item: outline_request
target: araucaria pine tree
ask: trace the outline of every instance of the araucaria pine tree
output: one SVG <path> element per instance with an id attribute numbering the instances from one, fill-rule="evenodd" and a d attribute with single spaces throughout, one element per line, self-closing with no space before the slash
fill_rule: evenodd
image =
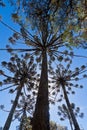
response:
<path id="1" fill-rule="evenodd" d="M 7 69 L 7 72 L 5 72 L 1 70 L 0 71 L 0 75 L 4 76 L 4 78 L 2 82 L 0 82 L 0 85 L 2 85 L 2 89 L 1 87 L 0 91 L 5 91 L 3 90 L 9 89 L 9 93 L 10 93 L 14 94 L 12 93 L 16 92 L 16 96 L 14 100 L 10 111 L 4 126 L 3 129 L 4 130 L 8 130 L 10 127 L 13 117 L 15 111 L 18 104 L 18 101 L 20 97 L 23 92 L 23 88 L 24 89 L 28 91 L 32 89 L 34 90 L 34 88 L 36 77 L 36 66 L 33 62 L 33 58 L 29 58 L 29 56 L 27 61 L 27 56 L 25 55 L 23 56 L 22 54 L 22 58 L 21 58 L 16 55 L 15 55 L 11 57 L 9 62 L 4 61 L 2 62 L 2 66 Z M 10 77 L 8 74 L 5 73 L 9 72 L 11 73 Z M 7 86 L 8 84 L 8 88 Z"/>
<path id="2" fill-rule="evenodd" d="M 85 28 L 85 24 L 87 16 L 87 12 L 86 8 L 87 4 L 84 0 L 75 1 L 77 0 L 25 0 L 17 0 L 13 1 L 9 0 L 11 4 L 15 6 L 15 13 L 12 14 L 12 17 L 15 23 L 16 21 L 20 26 L 20 32 L 18 32 L 13 29 L 6 24 L 1 20 L 0 22 L 6 26 L 14 32 L 13 36 L 9 38 L 9 41 L 13 44 L 17 43 L 15 42 L 23 43 L 27 45 L 27 49 L 21 48 L 16 49 L 12 49 L 7 46 L 8 51 L 16 50 L 17 51 L 26 52 L 26 51 L 35 58 L 37 62 L 40 62 L 41 73 L 40 80 L 35 108 L 35 110 L 33 116 L 32 126 L 32 130 L 50 130 L 49 121 L 49 104 L 48 83 L 48 72 L 50 64 L 57 60 L 57 61 L 62 58 L 65 53 L 64 52 L 64 48 L 66 47 L 70 48 L 73 46 L 81 46 L 86 47 L 87 40 L 86 37 L 87 28 Z M 62 48 L 63 52 L 61 53 L 58 48 Z"/>

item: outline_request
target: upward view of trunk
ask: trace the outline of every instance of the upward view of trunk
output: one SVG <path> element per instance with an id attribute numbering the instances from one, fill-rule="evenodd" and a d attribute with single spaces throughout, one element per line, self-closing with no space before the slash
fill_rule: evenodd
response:
<path id="1" fill-rule="evenodd" d="M 50 130 L 49 125 L 49 107 L 48 92 L 48 81 L 47 66 L 47 56 L 45 51 L 43 52 L 42 67 L 41 76 L 40 81 L 38 93 L 37 99 L 35 107 L 35 111 L 33 116 L 32 129 L 33 130 Z"/>
<path id="2" fill-rule="evenodd" d="M 80 130 L 79 124 L 78 123 L 76 119 L 72 109 L 71 106 L 71 105 L 68 98 L 65 86 L 62 84 L 63 94 L 64 92 L 64 97 L 66 101 L 67 106 L 71 117 L 73 124 L 75 128 L 75 130 Z"/>
<path id="3" fill-rule="evenodd" d="M 23 114 L 21 118 L 20 127 L 19 125 L 19 130 L 23 130 L 24 129 L 24 125 L 26 124 L 23 124 L 27 122 L 25 122 L 25 118 L 27 118 L 26 111 L 26 102 L 25 105 L 23 109 Z"/>
<path id="4" fill-rule="evenodd" d="M 66 108 L 67 109 L 67 113 L 70 125 L 71 129 L 72 130 L 73 130 L 73 128 L 72 124 L 73 126 L 72 121 L 69 110 Z"/>
<path id="5" fill-rule="evenodd" d="M 13 116 L 14 112 L 18 102 L 19 96 L 20 96 L 22 87 L 20 86 L 18 90 L 17 89 L 17 93 L 13 104 L 7 119 L 4 126 L 3 130 L 9 130 Z"/>

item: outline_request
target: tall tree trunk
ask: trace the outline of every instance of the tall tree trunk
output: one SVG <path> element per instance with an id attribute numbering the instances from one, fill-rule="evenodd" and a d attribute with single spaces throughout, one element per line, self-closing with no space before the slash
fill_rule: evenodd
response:
<path id="1" fill-rule="evenodd" d="M 5 123 L 3 130 L 9 130 L 13 116 L 16 106 L 17 106 L 19 97 L 21 93 L 22 87 L 23 86 L 19 86 L 19 88 L 16 95 L 14 102 L 12 106 L 9 114 Z"/>
<path id="2" fill-rule="evenodd" d="M 75 128 L 75 130 L 80 130 L 79 124 L 78 123 L 76 119 L 72 109 L 71 106 L 71 105 L 68 98 L 65 86 L 63 85 L 65 84 L 62 84 L 63 94 L 64 92 L 64 97 L 66 101 L 67 106 L 72 119 L 73 124 Z"/>
<path id="3" fill-rule="evenodd" d="M 41 76 L 40 81 L 38 93 L 37 99 L 35 107 L 35 111 L 33 116 L 32 129 L 33 130 L 50 130 L 49 125 L 49 106 L 48 91 L 48 77 L 47 62 L 47 58 L 46 51 L 43 52 L 42 67 Z"/>

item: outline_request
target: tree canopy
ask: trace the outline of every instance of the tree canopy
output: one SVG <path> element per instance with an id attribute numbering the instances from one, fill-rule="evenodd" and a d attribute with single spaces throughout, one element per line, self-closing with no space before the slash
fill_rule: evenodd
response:
<path id="1" fill-rule="evenodd" d="M 13 6 L 14 4 L 16 8 L 15 11 L 16 12 L 12 14 L 12 18 L 17 22 L 24 27 L 24 29 L 20 31 L 25 31 L 27 35 L 26 36 L 27 39 L 28 34 L 27 30 L 31 28 L 33 31 L 34 40 L 45 44 L 49 46 L 53 42 L 55 41 L 56 42 L 64 43 L 64 45 L 72 45 L 76 46 L 80 45 L 82 46 L 86 46 L 87 40 L 86 34 L 87 32 L 87 4 L 86 0 L 80 1 L 82 0 L 77 1 L 75 0 L 47 0 L 49 1 L 43 0 L 33 0 L 29 1 L 23 0 L 22 1 L 18 0 L 19 1 L 11 1 Z"/>

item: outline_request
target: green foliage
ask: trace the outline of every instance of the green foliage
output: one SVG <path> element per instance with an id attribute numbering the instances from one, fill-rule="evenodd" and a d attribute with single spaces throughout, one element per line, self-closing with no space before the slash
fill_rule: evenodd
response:
<path id="1" fill-rule="evenodd" d="M 39 42 L 42 39 L 42 42 L 48 42 L 55 41 L 56 39 L 61 37 L 61 42 L 64 42 L 64 44 L 70 46 L 74 46 L 76 47 L 80 45 L 82 46 L 84 45 L 86 46 L 87 41 L 86 37 L 87 23 L 87 11 L 86 6 L 87 8 L 87 2 L 86 4 L 85 0 L 81 1 L 81 0 L 78 1 L 74 0 L 58 0 L 60 1 L 52 0 L 47 0 L 49 1 L 43 0 L 44 1 L 38 0 L 27 1 L 25 0 L 17 0 L 14 2 L 12 2 L 12 5 L 16 6 L 16 10 L 14 11 L 17 13 L 12 14 L 12 16 L 13 20 L 14 20 L 21 25 L 23 25 L 25 32 L 25 27 L 28 31 L 28 29 L 31 29 L 37 38 L 39 38 Z M 47 40 L 49 39 L 50 41 Z M 27 38 L 27 35 L 26 36 Z M 41 39 L 40 38 L 41 36 Z"/>
<path id="2" fill-rule="evenodd" d="M 57 130 L 57 124 L 55 122 L 51 121 L 50 124 L 50 130 Z"/>

